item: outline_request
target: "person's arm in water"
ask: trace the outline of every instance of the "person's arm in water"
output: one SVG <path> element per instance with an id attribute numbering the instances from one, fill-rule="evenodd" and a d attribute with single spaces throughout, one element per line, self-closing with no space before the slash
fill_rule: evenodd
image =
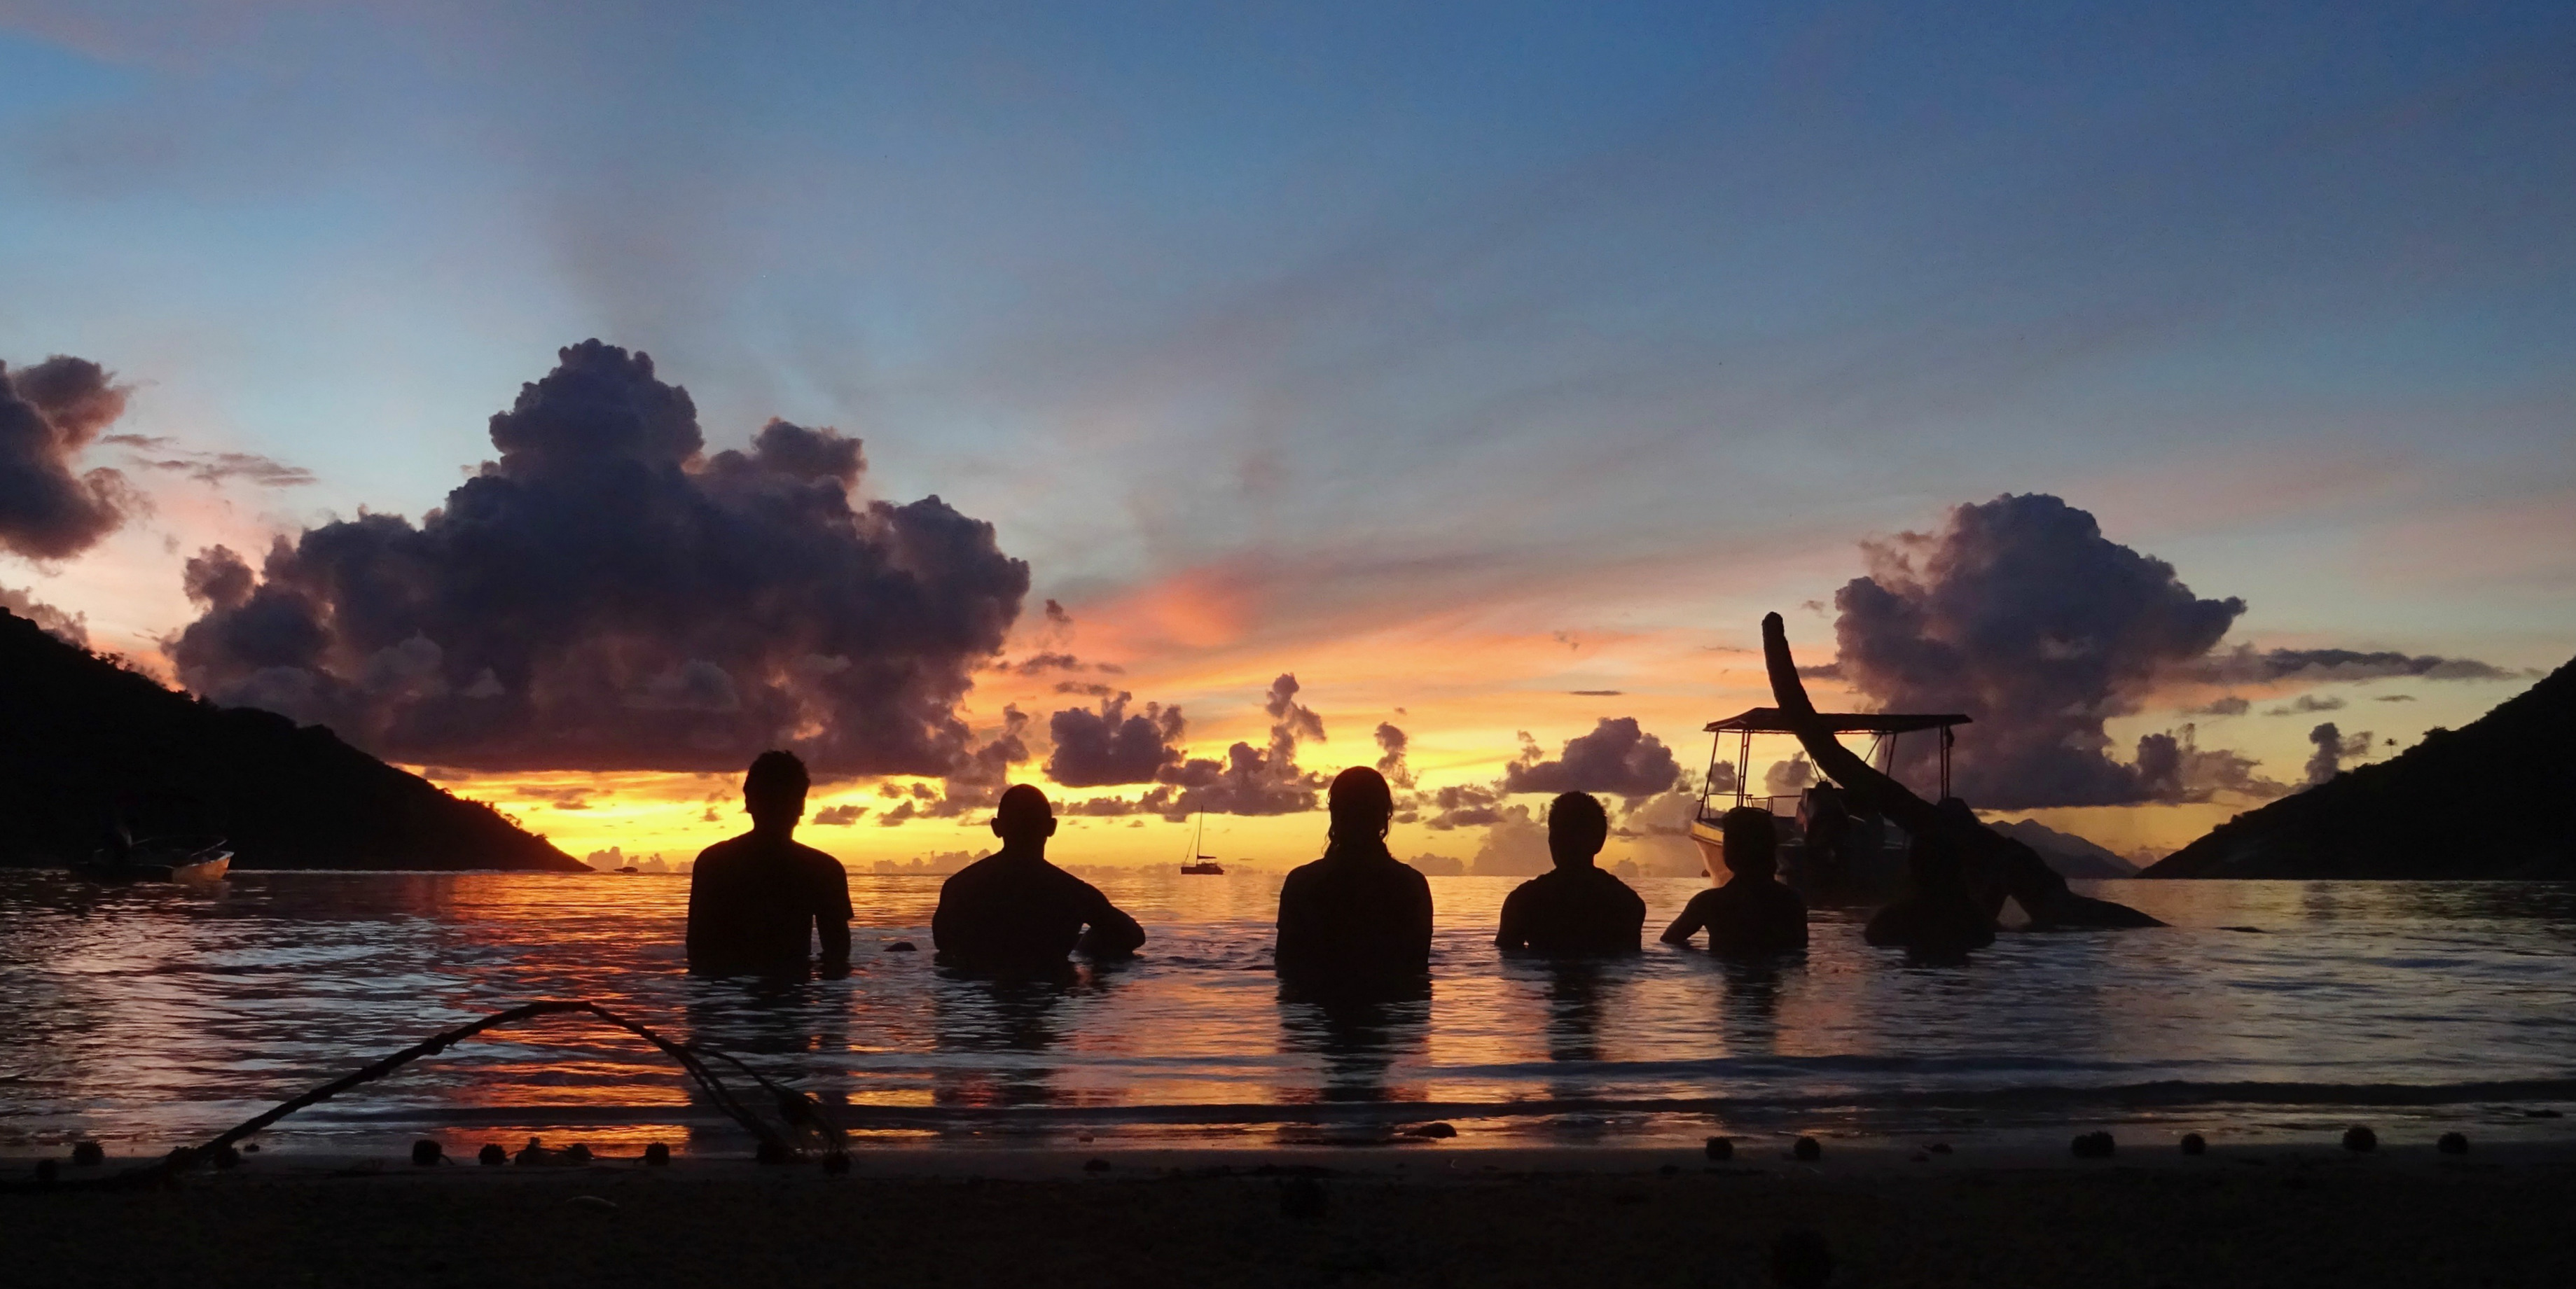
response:
<path id="1" fill-rule="evenodd" d="M 714 901 L 708 890 L 709 857 L 713 847 L 703 851 L 692 866 L 687 920 L 684 935 L 685 956 L 691 969 L 706 967 L 712 962 L 715 950 Z"/>
<path id="2" fill-rule="evenodd" d="M 1281 887 L 1276 923 L 1274 947 L 1274 970 L 1294 971 L 1306 967 L 1312 938 L 1310 899 L 1305 890 L 1305 881 L 1300 872 L 1292 871 Z"/>
<path id="3" fill-rule="evenodd" d="M 1131 916 L 1111 903 L 1104 894 L 1085 883 L 1089 906 L 1085 919 L 1088 925 L 1077 944 L 1079 950 L 1097 959 L 1114 959 L 1132 956 L 1148 938 L 1140 924 Z"/>
<path id="4" fill-rule="evenodd" d="M 813 920 L 821 948 L 821 967 L 826 974 L 846 973 L 850 964 L 851 941 L 849 926 L 854 911 L 849 898 L 846 869 L 826 855 L 818 875 L 821 886 Z"/>
<path id="5" fill-rule="evenodd" d="M 1409 887 L 1406 934 L 1410 961 L 1427 970 L 1429 962 L 1434 920 L 1433 906 L 1427 881 L 1418 871 L 1405 866 L 1401 871 L 1409 877 Z"/>
<path id="6" fill-rule="evenodd" d="M 951 894 L 957 883 L 957 874 L 944 880 L 932 919 L 932 935 L 934 952 L 941 954 L 950 954 L 963 950 L 963 945 L 957 921 L 952 913 Z"/>
<path id="7" fill-rule="evenodd" d="M 1705 911 L 1702 906 L 1702 896 L 1695 896 L 1660 936 L 1662 943 L 1677 945 L 1687 945 L 1692 937 L 1706 926 Z"/>
<path id="8" fill-rule="evenodd" d="M 1529 940 L 1526 924 L 1526 884 L 1514 889 L 1507 897 L 1501 909 L 1498 928 L 1494 941 L 1497 948 L 1516 949 L 1527 947 Z"/>

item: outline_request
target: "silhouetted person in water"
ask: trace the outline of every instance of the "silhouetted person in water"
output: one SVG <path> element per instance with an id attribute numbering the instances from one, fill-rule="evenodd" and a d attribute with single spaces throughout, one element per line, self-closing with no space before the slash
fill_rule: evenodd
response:
<path id="1" fill-rule="evenodd" d="M 1571 954 L 1634 951 L 1640 945 L 1646 909 L 1643 900 L 1621 880 L 1596 865 L 1596 856 L 1608 837 L 1608 819 L 1599 801 L 1587 793 L 1569 792 L 1554 799 L 1548 817 L 1549 847 L 1555 866 L 1552 871 L 1524 882 L 1505 899 L 1495 943 L 1502 948 Z"/>
<path id="2" fill-rule="evenodd" d="M 1776 880 L 1776 827 L 1769 812 L 1758 807 L 1740 806 L 1726 812 L 1720 821 L 1724 860 L 1731 876 L 1724 885 L 1696 894 L 1660 938 L 1667 944 L 1684 944 L 1705 927 L 1710 952 L 1729 957 L 1752 958 L 1804 951 L 1808 944 L 1807 909 L 1798 894 Z"/>
<path id="3" fill-rule="evenodd" d="M 1909 854 L 1909 887 L 1903 895 L 1873 916 L 1865 929 L 1865 940 L 1873 946 L 1904 947 L 1924 957 L 1954 957 L 1992 944 L 1996 934 L 1994 920 L 1969 889 L 1957 841 L 1946 833 L 1928 833 L 1914 837 Z"/>
<path id="4" fill-rule="evenodd" d="M 1355 766 L 1341 773 L 1329 788 L 1330 840 L 1323 858 L 1292 870 L 1281 887 L 1274 966 L 1284 982 L 1319 992 L 1386 992 L 1418 985 L 1427 976 L 1433 909 L 1427 882 L 1419 872 L 1391 857 L 1384 840 L 1393 814 L 1392 791 L 1377 770 Z"/>
<path id="5" fill-rule="evenodd" d="M 756 757 L 744 780 L 745 809 L 754 819 L 751 832 L 704 849 L 693 866 L 686 940 L 689 970 L 699 974 L 805 974 L 811 937 L 820 935 L 822 968 L 828 973 L 847 971 L 851 907 L 844 868 L 828 854 L 793 841 L 793 833 L 804 812 L 809 779 L 805 765 L 792 753 L 771 750 Z"/>
<path id="6" fill-rule="evenodd" d="M 1049 802 L 1038 788 L 1024 784 L 1011 787 L 1001 796 L 991 828 L 1002 841 L 1001 849 L 956 873 L 944 882 L 933 922 L 934 944 L 943 962 L 970 970 L 1014 974 L 1050 973 L 1064 969 L 1067 955 L 1078 948 L 1098 960 L 1129 957 L 1147 938 L 1139 924 L 1091 884 L 1048 862 L 1044 852 L 1058 825 Z"/>

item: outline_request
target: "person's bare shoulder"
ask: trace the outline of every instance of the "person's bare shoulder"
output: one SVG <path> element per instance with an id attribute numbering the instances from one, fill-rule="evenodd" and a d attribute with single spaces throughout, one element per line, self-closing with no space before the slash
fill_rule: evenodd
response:
<path id="1" fill-rule="evenodd" d="M 731 838 L 712 844 L 700 852 L 692 869 L 703 869 L 711 863 L 719 867 L 727 865 L 735 861 L 750 838 L 746 835 Z"/>
<path id="2" fill-rule="evenodd" d="M 846 877 L 846 868 L 838 859 L 828 853 L 802 843 L 792 843 L 798 862 L 820 869 L 825 867 Z"/>

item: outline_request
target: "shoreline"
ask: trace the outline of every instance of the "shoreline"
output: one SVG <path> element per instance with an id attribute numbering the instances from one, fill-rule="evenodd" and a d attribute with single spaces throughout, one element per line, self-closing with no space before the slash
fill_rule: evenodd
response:
<path id="1" fill-rule="evenodd" d="M 2327 1148 L 2212 1147 L 2206 1156 L 2125 1147 L 2110 1160 L 2077 1160 L 2065 1151 L 1982 1151 L 1916 1162 L 1911 1152 L 1834 1145 L 1814 1164 L 1748 1148 L 1721 1165 L 1693 1150 L 1608 1148 L 1468 1149 L 1437 1143 L 1402 1150 L 1282 1149 L 1264 1151 L 866 1150 L 838 1177 L 812 1165 L 760 1166 L 736 1156 L 682 1156 L 664 1169 L 621 1158 L 575 1167 L 415 1167 L 400 1158 L 265 1153 L 228 1172 L 197 1171 L 160 1190 L 20 1192 L 0 1197 L 0 1237 L 40 1279 L 98 1277 L 133 1283 L 522 1283 L 563 1278 L 645 1285 L 724 1283 L 1006 1283 L 1041 1276 L 1055 1284 L 1768 1284 L 1771 1246 L 1787 1231 L 1815 1231 L 1835 1257 L 1833 1284 L 2338 1284 L 2552 1284 L 2568 1263 L 2562 1216 L 2576 1185 L 2576 1144 L 2475 1146 L 2466 1157 L 2390 1145 L 2368 1156 Z"/>

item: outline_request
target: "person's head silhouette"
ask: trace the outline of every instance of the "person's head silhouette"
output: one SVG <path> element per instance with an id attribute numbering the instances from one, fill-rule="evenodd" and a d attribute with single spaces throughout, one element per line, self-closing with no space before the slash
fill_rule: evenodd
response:
<path id="1" fill-rule="evenodd" d="M 743 785 L 745 808 L 754 821 L 755 831 L 781 835 L 791 834 L 803 815 L 810 783 L 809 772 L 799 757 L 789 751 L 774 750 L 761 753 L 749 767 Z"/>
<path id="2" fill-rule="evenodd" d="M 1777 827 L 1771 812 L 1755 806 L 1738 806 L 1727 811 L 1720 820 L 1724 863 L 1731 874 L 1757 881 L 1769 881 L 1776 873 Z"/>
<path id="3" fill-rule="evenodd" d="M 1606 811 L 1597 798 L 1582 792 L 1566 792 L 1553 800 L 1548 813 L 1548 845 L 1555 864 L 1559 869 L 1580 869 L 1594 866 L 1596 856 L 1606 842 L 1609 827 Z"/>
<path id="4" fill-rule="evenodd" d="M 1337 776 L 1328 790 L 1328 806 L 1331 820 L 1329 835 L 1335 843 L 1371 843 L 1381 840 L 1388 832 L 1393 812 L 1392 792 L 1384 777 L 1374 769 L 1363 766 L 1346 769 Z"/>
<path id="5" fill-rule="evenodd" d="M 1033 785 L 1022 784 L 1009 787 L 1000 798 L 990 826 L 995 835 L 1002 840 L 1005 850 L 1018 852 L 1031 851 L 1042 854 L 1047 842 L 1056 832 L 1058 822 L 1052 812 L 1051 804 L 1041 791 Z"/>

